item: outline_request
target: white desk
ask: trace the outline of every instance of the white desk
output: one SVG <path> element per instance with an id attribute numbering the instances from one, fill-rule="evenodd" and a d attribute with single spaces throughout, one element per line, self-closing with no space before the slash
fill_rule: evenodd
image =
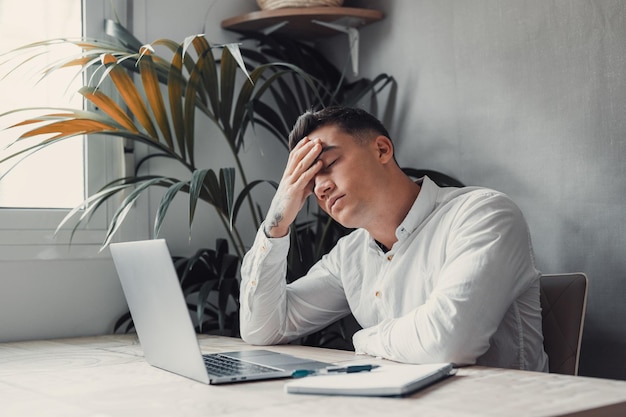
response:
<path id="1" fill-rule="evenodd" d="M 143 360 L 142 351 L 134 336 L 115 335 L 101 337 L 0 344 L 0 417 L 91 416 L 95 417 L 120 416 L 253 416 L 257 417 L 338 416 L 485 416 L 625 416 L 626 412 L 626 381 L 618 381 L 477 367 L 461 368 L 457 375 L 406 398 L 370 398 L 318 396 L 287 394 L 283 392 L 284 380 L 240 383 L 220 386 L 207 386 L 152 367 Z M 344 362 L 364 358 L 350 352 L 295 346 L 275 346 L 270 349 L 329 362 Z M 211 352 L 251 348 L 238 339 L 218 337 L 201 337 L 200 341 L 203 351 Z"/>

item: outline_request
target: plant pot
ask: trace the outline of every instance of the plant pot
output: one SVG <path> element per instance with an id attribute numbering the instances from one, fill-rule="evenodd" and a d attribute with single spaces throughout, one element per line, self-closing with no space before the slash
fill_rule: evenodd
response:
<path id="1" fill-rule="evenodd" d="M 257 0 L 257 3 L 262 10 L 270 10 L 282 8 L 293 8 L 316 7 L 339 7 L 343 5 L 343 0 Z"/>

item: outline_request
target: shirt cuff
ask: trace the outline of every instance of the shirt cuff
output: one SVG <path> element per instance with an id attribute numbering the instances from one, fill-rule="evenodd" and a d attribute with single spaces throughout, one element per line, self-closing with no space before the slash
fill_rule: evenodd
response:
<path id="1" fill-rule="evenodd" d="M 290 231 L 285 237 L 273 238 L 269 237 L 265 234 L 264 227 L 264 223 L 262 223 L 258 230 L 253 247 L 260 255 L 256 262 L 262 261 L 272 263 L 283 261 L 288 254 L 290 243 Z"/>
<path id="2" fill-rule="evenodd" d="M 381 342 L 378 326 L 375 326 L 363 329 L 356 332 L 353 336 L 353 344 L 355 348 L 355 353 L 360 354 L 367 354 L 371 356 L 387 358 L 389 356 Z"/>

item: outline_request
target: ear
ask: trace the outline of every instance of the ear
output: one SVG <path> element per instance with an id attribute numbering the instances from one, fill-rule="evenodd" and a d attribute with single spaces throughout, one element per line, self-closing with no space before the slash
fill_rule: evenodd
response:
<path id="1" fill-rule="evenodd" d="M 380 135 L 375 138 L 374 143 L 376 148 L 379 161 L 384 164 L 388 162 L 393 160 L 394 151 L 392 142 L 387 136 Z"/>

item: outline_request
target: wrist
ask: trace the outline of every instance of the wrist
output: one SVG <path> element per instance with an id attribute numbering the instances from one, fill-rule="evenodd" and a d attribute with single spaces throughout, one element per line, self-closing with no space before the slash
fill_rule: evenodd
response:
<path id="1" fill-rule="evenodd" d="M 273 224 L 269 222 L 265 222 L 262 227 L 264 233 L 266 237 L 271 238 L 281 238 L 286 236 L 289 232 L 289 227 L 285 228 L 278 225 Z"/>

